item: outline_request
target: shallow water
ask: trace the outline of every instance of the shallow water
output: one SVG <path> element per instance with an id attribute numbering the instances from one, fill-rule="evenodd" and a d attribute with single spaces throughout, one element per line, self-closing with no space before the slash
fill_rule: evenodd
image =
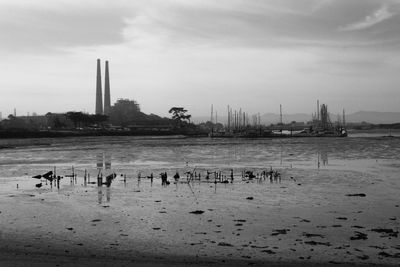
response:
<path id="1" fill-rule="evenodd" d="M 52 170 L 55 165 L 61 172 L 67 172 L 73 165 L 78 173 L 86 169 L 94 174 L 97 168 L 105 167 L 134 176 L 140 172 L 144 175 L 166 171 L 172 174 L 176 171 L 190 170 L 195 168 L 200 172 L 217 169 L 227 170 L 232 169 L 237 170 L 246 168 L 250 169 L 283 168 L 312 168 L 359 170 L 367 165 L 377 161 L 382 161 L 397 168 L 400 161 L 400 138 L 355 137 L 343 138 L 309 138 L 287 139 L 221 139 L 166 137 L 162 138 L 152 137 L 91 137 L 89 138 L 76 138 L 21 140 L 0 140 L 0 145 L 12 147 L 0 149 L 0 177 L 12 177 L 37 174 L 46 170 Z"/>

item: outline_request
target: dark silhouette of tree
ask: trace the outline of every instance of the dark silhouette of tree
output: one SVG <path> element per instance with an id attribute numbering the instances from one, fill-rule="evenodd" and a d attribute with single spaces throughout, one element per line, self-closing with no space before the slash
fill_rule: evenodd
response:
<path id="1" fill-rule="evenodd" d="M 28 129 L 29 127 L 28 123 L 22 119 L 17 117 L 12 114 L 11 114 L 6 118 L 9 118 L 2 121 L 2 124 L 5 129 Z"/>
<path id="2" fill-rule="evenodd" d="M 46 125 L 48 129 L 57 129 L 68 128 L 72 127 L 73 122 L 70 119 L 67 115 L 66 113 L 58 113 L 60 114 L 48 112 L 45 116 L 47 121 Z"/>
<path id="3" fill-rule="evenodd" d="M 89 119 L 88 117 L 89 123 L 96 124 L 101 124 L 107 121 L 108 120 L 108 116 L 107 115 L 97 114 L 93 114 L 95 115 L 90 115 Z"/>
<path id="4" fill-rule="evenodd" d="M 55 118 L 53 124 L 54 122 L 54 127 L 55 129 L 59 129 L 67 126 L 66 125 L 66 124 L 60 121 L 61 120 L 57 117 Z"/>
<path id="5" fill-rule="evenodd" d="M 66 113 L 67 118 L 69 118 L 73 123 L 75 128 L 79 127 L 81 125 L 83 118 L 83 113 L 81 112 L 73 112 L 71 111 Z"/>
<path id="6" fill-rule="evenodd" d="M 188 111 L 182 107 L 172 107 L 169 111 L 170 114 L 172 114 L 172 118 L 175 122 L 176 120 L 177 125 L 182 126 L 182 124 L 186 122 L 186 120 L 189 124 L 190 122 L 191 115 L 185 113 Z"/>
<path id="7" fill-rule="evenodd" d="M 80 127 L 84 127 L 92 124 L 96 124 L 99 125 L 107 121 L 108 117 L 107 115 L 95 114 L 93 115 L 87 114 L 80 112 L 72 112 L 72 111 L 66 113 L 67 118 L 71 120 L 73 123 L 75 128 Z"/>

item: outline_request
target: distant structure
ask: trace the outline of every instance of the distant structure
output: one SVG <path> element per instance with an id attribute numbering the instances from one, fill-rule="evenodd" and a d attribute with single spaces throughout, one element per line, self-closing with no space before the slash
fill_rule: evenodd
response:
<path id="1" fill-rule="evenodd" d="M 95 114 L 103 114 L 103 110 L 102 91 L 102 87 L 101 74 L 100 59 L 97 59 L 97 66 L 96 85 L 96 103 Z"/>
<path id="2" fill-rule="evenodd" d="M 111 110 L 110 89 L 109 68 L 109 63 L 107 60 L 105 63 L 105 73 L 104 94 L 104 108 L 103 105 L 102 89 L 101 68 L 101 64 L 100 59 L 97 59 L 97 65 L 96 86 L 96 101 L 95 114 L 103 115 L 109 115 Z"/>
<path id="3" fill-rule="evenodd" d="M 323 129 L 328 129 L 326 128 L 332 127 L 332 123 L 331 123 L 328 111 L 328 108 L 326 104 L 322 104 L 320 108 L 320 115 L 319 113 L 321 125 Z"/>
<path id="4" fill-rule="evenodd" d="M 109 115 L 110 113 L 111 104 L 110 101 L 110 89 L 109 72 L 109 68 L 108 61 L 106 61 L 105 64 L 105 75 L 104 98 L 104 115 Z"/>
<path id="5" fill-rule="evenodd" d="M 143 117 L 140 112 L 140 107 L 138 103 L 136 101 L 127 99 L 118 99 L 116 103 L 111 107 L 110 118 L 109 117 L 110 121 L 113 125 L 125 125 L 132 124 L 136 119 L 136 121 L 141 117 L 143 120 Z"/>
<path id="6" fill-rule="evenodd" d="M 127 99 L 119 98 L 115 104 L 113 105 L 113 109 L 117 110 L 121 110 L 121 111 L 126 113 L 127 114 L 140 112 L 140 106 L 135 100 L 131 100 Z"/>

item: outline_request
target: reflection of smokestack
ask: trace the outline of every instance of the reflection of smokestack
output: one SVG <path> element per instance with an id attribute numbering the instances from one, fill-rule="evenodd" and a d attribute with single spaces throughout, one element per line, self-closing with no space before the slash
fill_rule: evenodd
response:
<path id="1" fill-rule="evenodd" d="M 104 104 L 104 113 L 105 115 L 109 115 L 110 111 L 110 89 L 109 74 L 108 61 L 106 61 L 105 70 L 105 81 Z"/>
<path id="2" fill-rule="evenodd" d="M 104 165 L 106 170 L 111 169 L 111 155 L 106 153 L 104 155 Z"/>
<path id="3" fill-rule="evenodd" d="M 95 114 L 103 114 L 103 110 L 102 95 L 101 75 L 100 59 L 97 59 L 97 67 L 96 86 L 96 105 Z"/>
<path id="4" fill-rule="evenodd" d="M 97 156 L 97 160 L 96 164 L 98 169 L 102 169 L 103 167 L 103 155 L 104 157 L 103 153 L 98 153 Z"/>

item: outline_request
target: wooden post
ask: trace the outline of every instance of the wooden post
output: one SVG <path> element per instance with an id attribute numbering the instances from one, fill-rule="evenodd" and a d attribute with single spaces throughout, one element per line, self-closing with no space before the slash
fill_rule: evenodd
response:
<path id="1" fill-rule="evenodd" d="M 55 181 L 57 176 L 56 175 L 56 166 L 54 166 L 53 180 L 51 181 L 57 182 Z"/>
<path id="2" fill-rule="evenodd" d="M 84 186 L 88 185 L 87 184 L 87 171 L 85 168 L 84 177 Z"/>
<path id="3" fill-rule="evenodd" d="M 102 174 L 99 170 L 99 173 L 97 177 L 97 184 L 98 186 L 102 186 L 103 182 L 102 181 Z"/>

